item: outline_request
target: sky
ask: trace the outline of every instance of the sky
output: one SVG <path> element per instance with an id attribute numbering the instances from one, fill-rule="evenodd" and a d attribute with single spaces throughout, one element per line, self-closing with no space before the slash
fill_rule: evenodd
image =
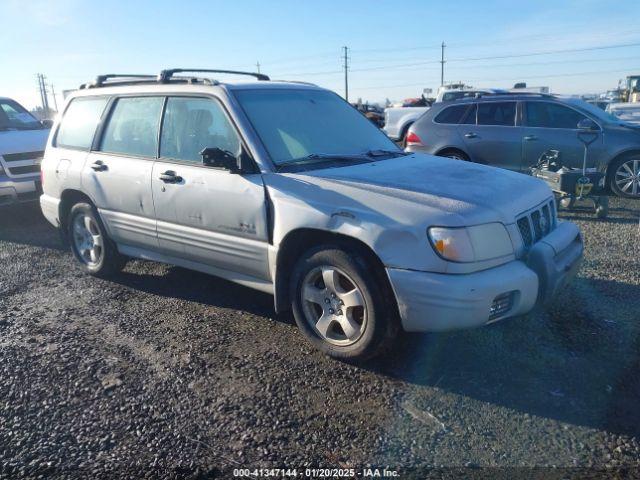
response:
<path id="1" fill-rule="evenodd" d="M 349 47 L 349 99 L 376 102 L 420 96 L 424 88 L 436 89 L 440 84 L 440 44 L 445 41 L 445 82 L 462 81 L 475 87 L 507 88 L 522 80 L 530 86 L 549 86 L 553 92 L 571 94 L 598 92 L 617 87 L 618 80 L 630 74 L 640 74 L 640 0 L 566 0 L 523 2 L 497 0 L 444 2 L 411 0 L 394 1 L 334 0 L 237 0 L 233 1 L 197 0 L 106 0 L 98 2 L 83 0 L 0 0 L 0 96 L 10 96 L 30 109 L 41 103 L 35 74 L 44 73 L 62 103 L 62 92 L 105 73 L 158 73 L 162 68 L 185 67 L 255 70 L 258 61 L 262 72 L 276 79 L 308 81 L 344 94 L 342 47 Z"/>

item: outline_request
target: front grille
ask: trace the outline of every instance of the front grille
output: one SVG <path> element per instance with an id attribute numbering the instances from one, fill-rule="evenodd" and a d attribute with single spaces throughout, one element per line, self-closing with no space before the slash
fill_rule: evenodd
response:
<path id="1" fill-rule="evenodd" d="M 44 151 L 36 151 L 32 152 L 28 152 L 9 154 L 3 154 L 2 156 L 4 160 L 8 163 L 26 160 L 31 160 L 42 159 L 44 155 Z"/>
<path id="2" fill-rule="evenodd" d="M 504 315 L 511 309 L 513 301 L 514 292 L 509 292 L 499 295 L 494 299 L 490 308 L 489 315 L 489 321 L 493 320 L 500 317 Z"/>
<path id="3" fill-rule="evenodd" d="M 4 168 L 7 174 L 11 176 L 28 175 L 40 173 L 40 164 L 44 154 L 44 151 L 32 151 L 34 152 L 29 152 L 6 154 L 1 155 L 4 162 Z"/>
<path id="4" fill-rule="evenodd" d="M 525 214 L 517 219 L 517 225 L 521 235 L 525 248 L 528 248 L 555 229 L 557 222 L 556 217 L 554 200 L 552 199 L 541 206 Z"/>
<path id="5" fill-rule="evenodd" d="M 29 165 L 25 166 L 13 167 L 8 168 L 9 172 L 13 175 L 22 175 L 41 172 L 40 171 L 40 165 Z"/>

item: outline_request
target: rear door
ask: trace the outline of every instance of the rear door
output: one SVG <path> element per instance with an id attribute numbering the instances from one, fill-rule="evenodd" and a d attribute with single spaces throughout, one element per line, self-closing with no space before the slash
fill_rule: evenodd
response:
<path id="1" fill-rule="evenodd" d="M 569 167 L 581 167 L 583 162 L 584 145 L 578 138 L 577 123 L 586 117 L 575 109 L 558 103 L 541 100 L 530 100 L 524 102 L 523 117 L 524 124 L 522 141 L 523 149 L 523 168 L 527 169 L 536 164 L 543 153 L 549 150 L 559 150 L 562 164 Z M 594 145 L 593 150 L 598 145 Z"/>
<path id="2" fill-rule="evenodd" d="M 160 156 L 153 169 L 152 185 L 157 223 L 159 246 L 163 253 L 220 269 L 265 280 L 269 279 L 267 255 L 268 244 L 265 193 L 261 173 L 232 173 L 226 170 L 203 165 L 200 153 L 204 148 L 218 148 L 239 156 L 241 149 L 241 138 L 221 103 L 213 98 L 176 96 L 168 98 L 162 126 Z"/>
<path id="3" fill-rule="evenodd" d="M 522 128 L 516 123 L 517 101 L 492 101 L 478 103 L 476 107 L 469 111 L 458 128 L 472 161 L 517 171 L 521 170 L 522 156 Z"/>
<path id="4" fill-rule="evenodd" d="M 104 125 L 94 150 L 89 154 L 82 173 L 83 189 L 91 196 L 97 207 L 112 239 L 118 243 L 130 246 L 146 248 L 157 248 L 156 224 L 151 188 L 151 179 L 153 164 L 157 156 L 159 124 L 164 101 L 163 96 L 123 96 L 112 101 L 110 112 Z"/>

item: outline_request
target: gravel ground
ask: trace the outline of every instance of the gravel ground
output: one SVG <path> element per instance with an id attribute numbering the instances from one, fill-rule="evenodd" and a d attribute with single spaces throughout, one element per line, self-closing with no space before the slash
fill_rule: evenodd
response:
<path id="1" fill-rule="evenodd" d="M 0 210 L 0 475 L 95 477 L 231 478 L 230 467 L 331 467 L 387 465 L 407 473 L 410 468 L 482 466 L 517 467 L 623 467 L 640 474 L 640 307 L 639 202 L 612 199 L 611 217 L 603 222 L 582 211 L 569 216 L 584 230 L 587 257 L 577 280 L 550 310 L 471 331 L 445 334 L 406 335 L 394 353 L 361 367 L 327 359 L 307 345 L 288 315 L 275 316 L 271 297 L 218 279 L 179 268 L 132 260 L 123 273 L 109 281 L 91 278 L 76 270 L 71 254 L 61 249 L 56 233 L 34 208 Z"/>

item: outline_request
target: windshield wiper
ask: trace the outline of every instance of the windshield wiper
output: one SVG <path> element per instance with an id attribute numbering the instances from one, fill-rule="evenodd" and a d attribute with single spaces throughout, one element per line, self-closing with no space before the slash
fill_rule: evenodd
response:
<path id="1" fill-rule="evenodd" d="M 361 154 L 335 154 L 313 153 L 303 157 L 301 157 L 279 163 L 278 168 L 295 165 L 302 165 L 325 161 L 343 161 L 364 160 L 368 160 L 371 158 L 367 155 Z"/>
<path id="2" fill-rule="evenodd" d="M 370 150 L 364 153 L 366 156 L 374 158 L 376 157 L 391 156 L 403 156 L 408 155 L 411 153 L 398 150 L 375 149 L 377 150 Z"/>

